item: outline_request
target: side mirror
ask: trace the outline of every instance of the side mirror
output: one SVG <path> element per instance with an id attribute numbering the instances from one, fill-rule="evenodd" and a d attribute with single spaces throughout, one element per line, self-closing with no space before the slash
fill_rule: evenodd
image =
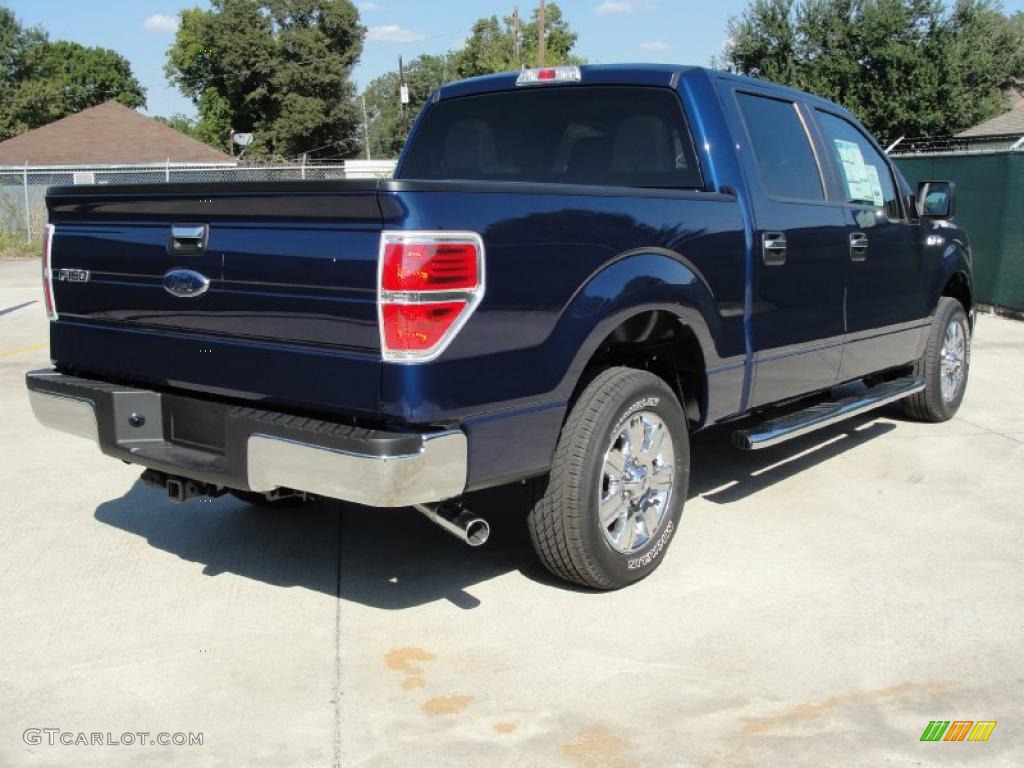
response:
<path id="1" fill-rule="evenodd" d="M 956 200 L 955 184 L 950 181 L 928 181 L 919 183 L 917 197 L 919 214 L 922 218 L 943 219 L 950 219 L 955 216 Z"/>

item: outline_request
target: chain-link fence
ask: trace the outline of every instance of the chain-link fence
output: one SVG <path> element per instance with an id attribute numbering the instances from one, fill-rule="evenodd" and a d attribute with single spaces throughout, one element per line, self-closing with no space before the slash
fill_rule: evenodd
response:
<path id="1" fill-rule="evenodd" d="M 183 183 L 344 179 L 349 178 L 386 178 L 392 174 L 395 164 L 393 160 L 372 161 L 354 160 L 331 164 L 309 164 L 254 166 L 202 165 L 177 165 L 171 164 L 136 166 L 75 167 L 71 166 L 36 167 L 0 167 L 0 238 L 9 243 L 20 242 L 38 244 L 46 221 L 45 192 L 49 186 L 80 184 Z"/>

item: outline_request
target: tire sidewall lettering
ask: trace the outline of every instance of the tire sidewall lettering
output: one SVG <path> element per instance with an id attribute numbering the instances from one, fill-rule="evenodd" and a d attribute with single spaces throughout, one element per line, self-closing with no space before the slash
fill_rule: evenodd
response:
<path id="1" fill-rule="evenodd" d="M 670 519 L 665 529 L 651 548 L 642 556 L 627 560 L 627 569 L 633 570 L 647 566 L 654 562 L 661 554 L 665 549 L 674 531 L 674 522 Z"/>
<path id="2" fill-rule="evenodd" d="M 628 421 L 638 412 L 647 408 L 656 408 L 661 401 L 661 397 L 647 397 L 635 402 L 627 408 L 624 414 L 615 425 L 611 434 L 617 434 L 624 424 Z"/>

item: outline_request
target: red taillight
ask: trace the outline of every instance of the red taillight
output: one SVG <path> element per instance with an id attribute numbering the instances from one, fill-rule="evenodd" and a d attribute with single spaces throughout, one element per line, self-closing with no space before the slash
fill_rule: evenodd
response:
<path id="1" fill-rule="evenodd" d="M 386 347 L 391 350 L 402 350 L 408 352 L 420 352 L 431 349 L 438 344 L 466 306 L 464 301 L 410 304 L 387 303 L 382 306 L 382 317 Z"/>
<path id="2" fill-rule="evenodd" d="M 378 298 L 382 355 L 385 360 L 401 362 L 423 362 L 437 357 L 448 345 L 482 299 L 484 287 L 484 256 L 482 239 L 476 233 L 456 232 L 408 232 L 382 232 L 379 269 Z"/>
<path id="3" fill-rule="evenodd" d="M 44 301 L 47 317 L 51 321 L 56 321 L 58 317 L 53 296 L 52 273 L 52 243 L 55 227 L 47 223 L 43 239 L 42 270 L 43 281 Z"/>
<path id="4" fill-rule="evenodd" d="M 392 291 L 461 290 L 474 288 L 478 282 L 477 250 L 475 244 L 466 242 L 392 242 L 386 244 L 384 250 L 381 284 L 383 290 Z"/>

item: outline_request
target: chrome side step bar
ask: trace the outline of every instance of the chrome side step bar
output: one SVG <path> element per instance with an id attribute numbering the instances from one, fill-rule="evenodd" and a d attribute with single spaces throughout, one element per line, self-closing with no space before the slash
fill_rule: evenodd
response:
<path id="1" fill-rule="evenodd" d="M 872 386 L 861 392 L 834 400 L 818 403 L 796 412 L 765 421 L 752 427 L 734 432 L 732 437 L 734 445 L 745 450 L 756 450 L 772 446 L 828 426 L 903 398 L 923 389 L 925 385 L 923 379 L 904 377 Z"/>

